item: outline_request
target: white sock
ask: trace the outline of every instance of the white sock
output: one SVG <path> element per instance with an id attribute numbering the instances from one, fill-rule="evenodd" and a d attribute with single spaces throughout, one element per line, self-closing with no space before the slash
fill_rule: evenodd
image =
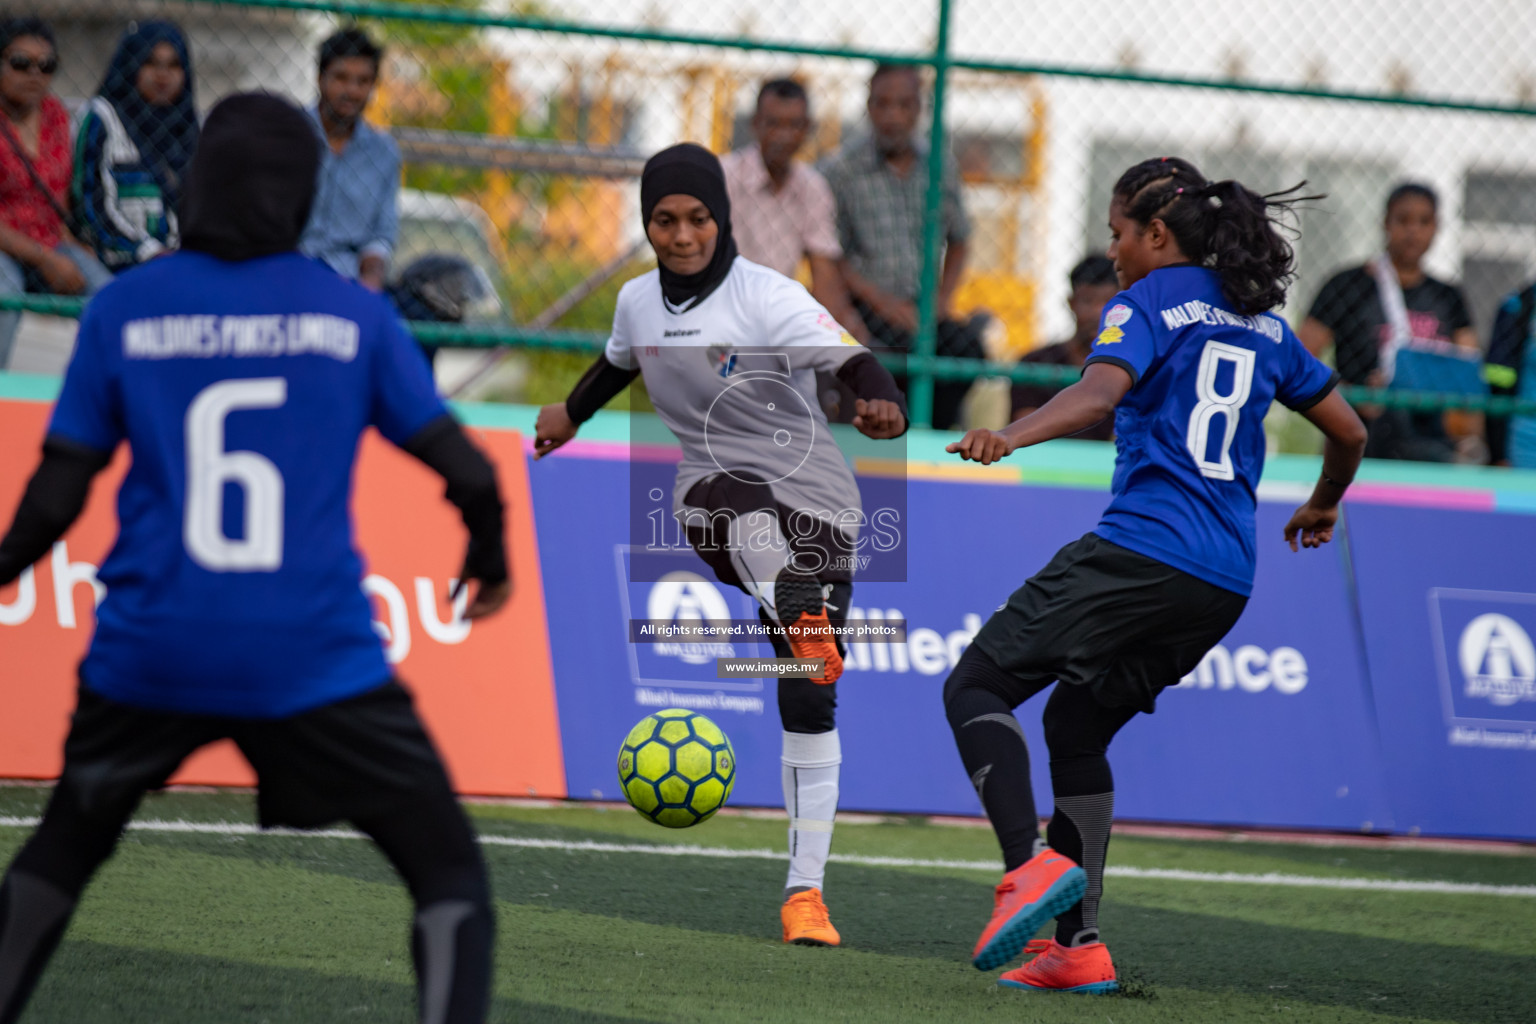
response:
<path id="1" fill-rule="evenodd" d="M 838 799 L 841 755 L 839 733 L 834 729 L 826 733 L 810 734 L 783 732 L 782 776 L 785 804 L 789 817 L 790 862 L 786 888 L 824 888 L 825 867 L 829 854 Z"/>

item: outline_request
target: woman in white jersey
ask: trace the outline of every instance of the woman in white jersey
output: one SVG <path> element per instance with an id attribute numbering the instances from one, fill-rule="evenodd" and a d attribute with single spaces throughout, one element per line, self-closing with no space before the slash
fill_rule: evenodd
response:
<path id="1" fill-rule="evenodd" d="M 783 627 L 773 646 L 780 657 L 822 659 L 824 668 L 817 677 L 779 679 L 784 796 L 789 817 L 790 865 L 782 914 L 784 941 L 815 945 L 839 945 L 821 894 L 838 794 L 840 744 L 835 725 L 835 684 L 843 665 L 835 632 L 847 614 L 862 511 L 857 486 L 816 399 L 815 372 L 833 372 L 859 396 L 854 426 L 871 438 L 897 438 L 907 427 L 905 402 L 891 375 L 796 282 L 738 256 L 731 232 L 729 201 L 719 161 L 703 147 L 684 143 L 658 153 L 646 164 L 641 181 L 642 218 L 659 266 L 621 289 L 606 349 L 564 402 L 543 407 L 536 422 L 536 459 L 574 438 L 579 425 L 642 373 L 658 414 L 681 443 L 682 457 L 674 487 L 674 511 L 691 544 L 722 581 L 754 595 L 766 623 Z"/>

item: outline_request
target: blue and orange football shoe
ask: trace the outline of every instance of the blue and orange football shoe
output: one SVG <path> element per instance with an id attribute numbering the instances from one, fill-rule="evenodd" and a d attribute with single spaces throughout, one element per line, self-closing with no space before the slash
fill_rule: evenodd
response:
<path id="1" fill-rule="evenodd" d="M 980 970 L 991 970 L 1004 964 L 1020 952 L 1042 924 L 1069 909 L 1081 899 L 1086 888 L 1086 874 L 1073 861 L 1047 848 L 1016 869 L 1006 874 L 995 890 L 995 907 L 991 918 L 978 941 L 973 956 L 973 965 Z"/>
<path id="2" fill-rule="evenodd" d="M 1030 941 L 1025 949 L 1026 956 L 1032 956 L 1023 966 L 1002 975 L 997 983 L 1002 986 L 1028 990 L 1088 994 L 1108 994 L 1119 990 L 1112 959 L 1104 943 L 1096 942 L 1073 947 L 1064 946 L 1052 939 Z"/>

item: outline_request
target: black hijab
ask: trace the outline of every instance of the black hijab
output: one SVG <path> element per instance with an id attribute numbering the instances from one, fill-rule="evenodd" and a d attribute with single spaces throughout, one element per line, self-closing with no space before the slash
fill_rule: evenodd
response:
<path id="1" fill-rule="evenodd" d="M 196 148 L 199 132 L 195 109 L 193 89 L 194 75 L 187 43 L 180 29 L 169 21 L 146 21 L 131 29 L 121 38 L 98 93 L 111 103 L 147 167 L 151 170 L 169 206 L 175 208 L 187 164 Z M 163 107 L 152 106 L 144 100 L 137 87 L 138 72 L 150 57 L 155 46 L 163 41 L 175 49 L 185 74 L 185 83 L 179 97 L 170 105 Z"/>
<path id="2" fill-rule="evenodd" d="M 306 224 L 315 195 L 322 146 L 310 118 L 286 99 L 267 93 L 242 93 L 229 96 L 214 107 L 203 126 L 201 141 L 188 169 L 180 210 L 183 248 L 205 252 L 224 260 L 242 260 L 294 250 Z"/>
<path id="3" fill-rule="evenodd" d="M 664 299 L 680 311 L 697 306 L 725 280 L 737 255 L 737 249 L 731 232 L 730 205 L 721 164 L 707 149 L 693 143 L 682 143 L 656 153 L 646 162 L 641 179 L 642 224 L 647 228 L 656 204 L 665 196 L 677 194 L 689 195 L 700 200 L 710 212 L 719 229 L 712 258 L 704 269 L 692 275 L 678 275 L 660 264 L 659 271 Z"/>

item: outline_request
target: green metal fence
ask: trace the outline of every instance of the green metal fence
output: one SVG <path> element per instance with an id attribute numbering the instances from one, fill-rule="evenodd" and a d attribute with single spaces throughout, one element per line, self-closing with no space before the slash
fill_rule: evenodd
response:
<path id="1" fill-rule="evenodd" d="M 721 150 L 738 143 L 757 80 L 780 73 L 805 77 L 822 116 L 808 148 L 824 155 L 849 144 L 859 126 L 859 93 L 873 65 L 916 66 L 924 76 L 928 148 L 916 330 L 903 357 L 914 421 L 930 422 L 935 382 L 985 377 L 1059 386 L 1076 375 L 1070 368 L 1018 362 L 1019 355 L 1064 333 L 1064 276 L 1075 259 L 1102 244 L 1108 181 L 1132 158 L 1174 150 L 1197 153 L 1211 177 L 1233 175 L 1262 188 L 1288 185 L 1304 174 L 1335 195 L 1335 206 L 1302 215 L 1301 278 L 1284 313 L 1298 327 L 1327 274 L 1373 251 L 1386 187 L 1401 178 L 1428 178 L 1441 189 L 1441 245 L 1429 252 L 1430 270 L 1464 280 L 1472 324 L 1486 347 L 1497 301 L 1536 271 L 1536 177 L 1523 154 L 1536 153 L 1536 64 L 1526 67 L 1518 37 L 1536 33 L 1536 17 L 1519 4 L 1486 4 L 1493 34 L 1476 35 L 1448 5 L 1371 1 L 1350 12 L 1309 0 L 1228 5 L 1192 4 L 1177 13 L 1117 0 L 1094 0 L 1069 9 L 999 0 L 878 3 L 852 0 L 841 14 L 789 0 L 743 8 L 685 3 L 665 10 L 635 2 L 451 0 L 436 4 L 330 2 L 322 0 L 58 0 L 43 11 L 97 59 L 75 59 L 63 41 L 60 93 L 78 100 L 90 96 L 110 37 L 136 18 L 176 18 L 194 38 L 194 62 L 220 54 L 246 71 L 215 66 L 199 84 L 200 107 L 234 88 L 265 84 L 310 100 L 313 44 L 338 26 L 355 23 L 381 36 L 400 61 L 387 67 L 377 109 L 405 151 L 407 185 L 471 198 L 490 213 L 507 284 L 508 321 L 469 327 L 416 323 L 418 337 L 439 346 L 581 351 L 600 347 L 615 283 L 645 266 L 626 193 L 645 149 L 691 134 Z M 984 361 L 938 356 L 936 319 L 945 240 L 939 214 L 946 163 L 957 152 L 976 232 L 992 239 L 973 247 L 966 304 L 1006 306 L 1007 343 Z M 1350 401 L 1411 410 L 1463 409 L 1498 417 L 1536 414 L 1536 401 L 1511 395 L 1471 396 L 1372 388 L 1339 348 Z M 594 188 L 559 214 L 577 213 L 567 268 L 551 247 L 560 189 Z M 42 296 L 0 299 L 0 308 L 73 315 L 79 303 Z M 467 86 L 407 89 L 483 63 L 490 71 Z M 529 300 L 520 283 L 547 272 L 550 289 Z M 1276 57 L 1300 34 L 1316 56 Z M 1205 36 L 1235 39 L 1228 53 L 1212 51 Z M 1389 21 L 1412 21 L 1399 46 Z M 698 104 L 714 107 L 712 117 L 688 121 Z M 1391 57 L 1388 67 L 1371 65 L 1367 53 Z"/>

